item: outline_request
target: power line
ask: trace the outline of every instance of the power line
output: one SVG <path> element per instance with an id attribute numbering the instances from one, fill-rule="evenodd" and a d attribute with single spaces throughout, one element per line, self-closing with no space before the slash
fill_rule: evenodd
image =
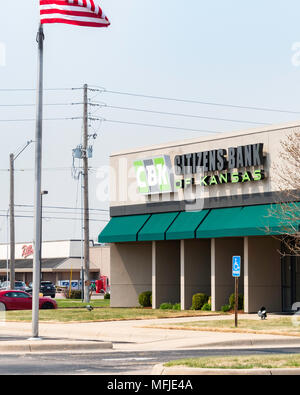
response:
<path id="1" fill-rule="evenodd" d="M 185 99 L 166 97 L 158 96 L 154 96 L 143 94 L 108 90 L 102 87 L 95 87 L 93 88 L 88 88 L 92 91 L 97 91 L 101 93 L 107 93 L 121 95 L 131 96 L 136 97 L 140 97 L 150 99 L 162 100 L 178 102 L 194 104 L 197 104 L 213 106 L 233 108 L 259 111 L 274 112 L 280 113 L 295 114 L 299 115 L 300 111 L 296 111 L 279 109 L 270 108 L 253 106 L 246 106 L 231 104 L 212 102 L 196 100 Z"/>
<path id="2" fill-rule="evenodd" d="M 82 208 L 71 207 L 63 206 L 43 206 L 43 208 L 50 209 L 54 209 L 71 210 L 82 210 Z M 109 212 L 109 210 L 107 209 L 101 209 L 91 208 L 88 210 L 93 211 L 98 211 L 105 212 Z M 32 205 L 24 205 L 26 204 L 19 205 L 15 204 L 15 207 L 27 207 L 31 208 L 35 206 Z"/>
<path id="3" fill-rule="evenodd" d="M 296 111 L 263 107 L 253 106 L 245 106 L 227 103 L 222 103 L 206 101 L 198 100 L 185 99 L 169 97 L 158 96 L 128 92 L 120 91 L 109 90 L 103 87 L 95 86 L 91 86 L 87 89 L 94 92 L 105 93 L 120 95 L 123 95 L 136 97 L 140 97 L 150 99 L 162 100 L 195 104 L 207 105 L 212 106 L 218 106 L 231 108 L 251 110 L 257 111 L 276 112 L 281 113 L 294 114 L 299 115 L 300 111 Z M 0 92 L 34 92 L 37 90 L 33 88 L 1 88 Z M 45 88 L 44 91 L 67 91 L 82 90 L 82 87 L 73 87 L 69 88 Z"/>
<path id="4" fill-rule="evenodd" d="M 1 87 L 0 92 L 36 92 L 36 89 L 34 88 L 2 88 Z M 56 91 L 81 90 L 84 88 L 80 87 L 74 87 L 72 88 L 44 88 L 44 91 Z"/>
<path id="5" fill-rule="evenodd" d="M 247 124 L 264 125 L 270 125 L 270 123 L 260 122 L 251 121 L 245 120 L 240 120 L 224 118 L 212 117 L 196 115 L 189 114 L 177 113 L 159 111 L 151 110 L 136 108 L 125 107 L 115 106 L 99 103 L 95 102 L 96 103 L 90 103 L 90 105 L 94 106 L 92 105 L 98 106 L 104 108 L 109 108 L 121 110 L 125 110 L 139 112 L 155 114 L 164 115 L 175 116 L 189 118 L 205 119 L 210 120 L 223 121 L 228 122 L 243 123 Z"/>
<path id="6" fill-rule="evenodd" d="M 62 217 L 53 217 L 43 216 L 42 219 L 49 220 L 72 220 L 76 221 L 80 220 L 80 218 Z M 33 215 L 29 216 L 21 215 L 16 215 L 15 218 L 33 219 L 34 217 Z M 99 219 L 90 219 L 90 221 L 95 222 L 109 222 L 109 220 Z M 0 217 L 6 217 L 7 219 L 7 215 L 4 215 L 0 214 Z"/>
<path id="7" fill-rule="evenodd" d="M 41 170 L 46 171 L 71 171 L 72 169 L 72 167 L 58 167 L 56 168 L 44 168 Z M 35 170 L 36 169 L 30 168 L 25 168 L 23 169 L 15 169 L 15 172 L 25 172 L 29 171 L 31 172 Z M 8 172 L 11 170 L 9 169 L 0 169 L 0 172 Z M 95 171 L 98 169 L 94 167 L 89 167 L 89 170 L 91 171 Z"/>
<path id="8" fill-rule="evenodd" d="M 59 121 L 76 120 L 82 120 L 82 117 L 67 117 L 65 118 L 44 118 L 43 121 Z M 37 120 L 33 118 L 32 119 L 26 118 L 28 119 L 8 119 L 4 120 L 0 119 L 0 122 L 34 122 Z"/>
<path id="9" fill-rule="evenodd" d="M 53 211 L 43 210 L 43 214 L 61 214 L 74 215 L 78 215 L 82 214 L 80 212 L 72 211 Z M 108 212 L 93 212 L 93 215 L 101 216 L 105 215 L 104 216 L 108 215 Z M 31 214 L 31 211 L 33 210 L 25 210 L 17 209 L 17 212 L 20 213 L 24 213 Z M 3 212 L 7 210 L 0 210 L 1 211 Z"/>
<path id="10" fill-rule="evenodd" d="M 36 104 L 0 104 L 0 108 L 3 107 L 9 107 L 7 108 L 14 107 L 36 107 Z M 83 103 L 45 103 L 44 106 L 67 106 L 80 105 Z"/>
<path id="11" fill-rule="evenodd" d="M 131 125 L 148 127 L 159 128 L 176 130 L 189 132 L 198 132 L 210 134 L 215 134 L 220 133 L 222 132 L 209 130 L 200 129 L 202 130 L 197 129 L 193 129 L 177 127 L 161 125 L 144 123 L 130 122 L 128 121 L 114 120 L 102 118 L 90 118 L 90 120 L 95 121 L 99 120 L 99 121 L 111 123 L 126 124 Z"/>

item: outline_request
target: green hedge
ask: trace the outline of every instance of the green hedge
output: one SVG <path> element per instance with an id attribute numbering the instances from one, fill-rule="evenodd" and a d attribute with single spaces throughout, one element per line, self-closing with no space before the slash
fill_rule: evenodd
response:
<path id="1" fill-rule="evenodd" d="M 142 292 L 139 296 L 139 302 L 140 306 L 145 307 L 151 307 L 152 305 L 152 292 L 150 291 L 144 291 L 146 292 Z"/>
<path id="2" fill-rule="evenodd" d="M 211 311 L 211 304 L 209 303 L 205 303 L 202 308 L 201 310 L 204 311 Z"/>
<path id="3" fill-rule="evenodd" d="M 167 302 L 163 303 L 162 303 L 159 308 L 165 310 L 181 310 L 181 304 L 179 303 L 174 304 Z"/>
<path id="4" fill-rule="evenodd" d="M 172 310 L 173 308 L 173 304 L 171 303 L 163 303 L 160 305 L 160 309 L 167 310 Z"/>
<path id="5" fill-rule="evenodd" d="M 230 305 L 225 305 L 221 307 L 221 311 L 224 312 L 229 312 L 231 309 Z"/>
<path id="6" fill-rule="evenodd" d="M 203 306 L 207 303 L 208 303 L 209 298 L 208 295 L 207 295 L 203 293 L 197 293 L 199 294 L 194 294 L 192 300 L 192 310 L 201 310 Z"/>
<path id="7" fill-rule="evenodd" d="M 238 296 L 238 310 L 243 310 L 244 308 L 244 295 L 240 294 Z M 229 303 L 231 310 L 234 310 L 235 308 L 235 294 L 231 294 L 229 298 Z"/>

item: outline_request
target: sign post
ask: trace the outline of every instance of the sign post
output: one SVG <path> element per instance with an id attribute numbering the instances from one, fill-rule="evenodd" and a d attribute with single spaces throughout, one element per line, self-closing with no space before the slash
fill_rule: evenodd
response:
<path id="1" fill-rule="evenodd" d="M 238 325 L 238 288 L 239 278 L 241 274 L 241 257 L 239 256 L 233 256 L 232 261 L 232 275 L 235 279 L 235 326 L 237 329 Z"/>

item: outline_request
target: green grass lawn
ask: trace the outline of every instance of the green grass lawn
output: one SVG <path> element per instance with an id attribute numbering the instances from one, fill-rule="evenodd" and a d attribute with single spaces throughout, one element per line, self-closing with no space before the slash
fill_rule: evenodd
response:
<path id="1" fill-rule="evenodd" d="M 188 317 L 199 316 L 207 314 L 207 312 L 195 311 L 160 310 L 156 310 L 139 308 L 116 308 L 102 307 L 104 308 L 94 309 L 91 313 L 84 308 L 60 308 L 56 310 L 40 310 L 40 321 L 49 322 L 84 322 L 99 321 L 126 320 L 136 320 L 158 318 L 165 318 Z M 16 321 L 31 322 L 31 318 L 32 314 L 31 311 L 8 311 L 6 314 L 6 321 Z"/>
<path id="2" fill-rule="evenodd" d="M 269 316 L 268 320 L 252 319 L 247 319 L 239 318 L 238 331 L 261 332 L 272 332 L 288 334 L 299 335 L 300 337 L 300 317 L 295 318 L 295 316 L 284 317 L 278 318 Z M 206 329 L 210 330 L 214 330 L 235 331 L 236 329 L 234 323 L 234 316 L 232 319 L 216 320 L 212 320 L 208 321 L 203 320 L 195 322 L 189 322 L 172 324 L 171 330 L 172 329 L 202 330 L 202 331 Z M 292 318 L 297 320 L 293 322 Z"/>
<path id="3" fill-rule="evenodd" d="M 88 304 L 81 301 L 82 300 L 62 299 L 56 299 L 57 304 L 59 309 L 60 308 L 73 308 L 84 307 Z M 102 307 L 109 307 L 110 305 L 110 300 L 98 299 L 94 300 L 91 300 L 89 304 L 90 305 L 97 308 Z"/>
<path id="4" fill-rule="evenodd" d="M 193 368 L 220 369 L 258 369 L 263 368 L 267 369 L 286 368 L 300 368 L 300 354 L 282 354 L 278 355 L 273 355 L 246 356 L 228 357 L 224 356 L 220 357 L 207 357 L 191 359 L 184 359 L 170 362 L 165 364 L 166 367 L 183 366 Z"/>

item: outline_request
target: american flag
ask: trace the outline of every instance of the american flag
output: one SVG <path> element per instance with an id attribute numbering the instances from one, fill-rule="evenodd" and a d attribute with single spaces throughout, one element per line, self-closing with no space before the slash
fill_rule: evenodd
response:
<path id="1" fill-rule="evenodd" d="M 70 24 L 79 26 L 100 27 L 107 27 L 111 24 L 108 19 L 104 14 L 99 5 L 95 4 L 95 0 L 40 0 L 40 8 L 41 24 L 54 23 L 59 23 Z"/>

